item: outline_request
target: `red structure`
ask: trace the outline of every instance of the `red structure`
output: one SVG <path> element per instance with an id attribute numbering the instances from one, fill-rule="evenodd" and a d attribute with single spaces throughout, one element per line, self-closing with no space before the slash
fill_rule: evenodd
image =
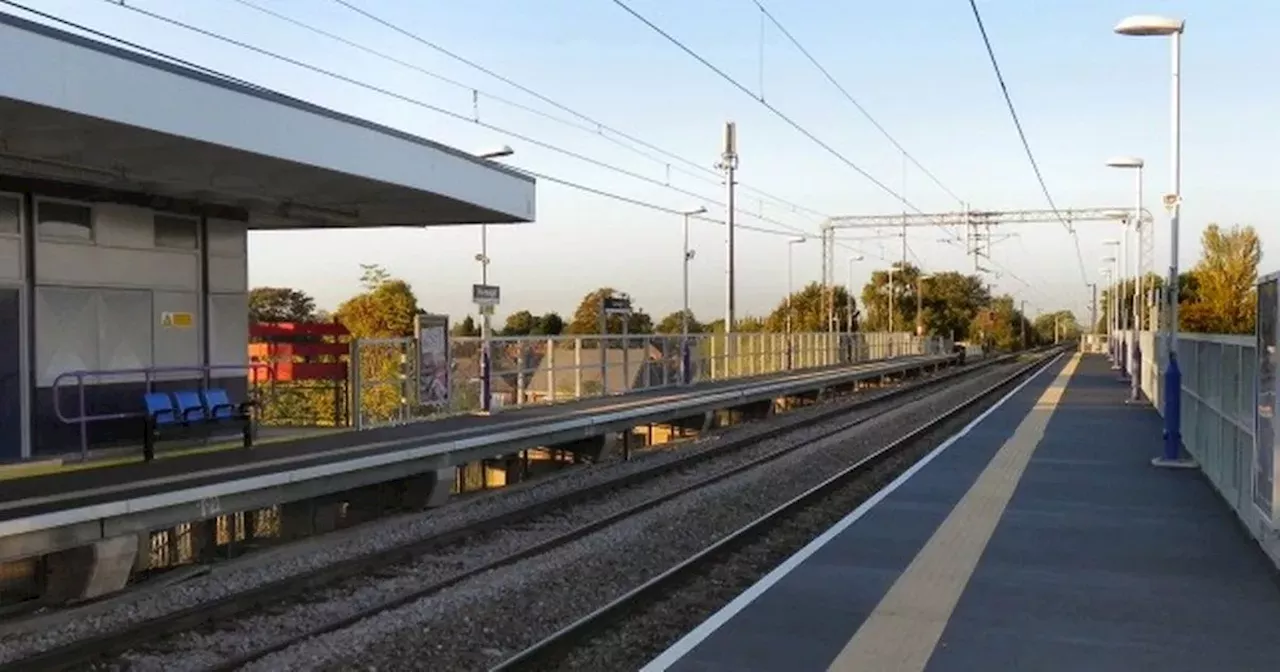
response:
<path id="1" fill-rule="evenodd" d="M 350 333 L 342 324 L 334 323 L 251 323 L 249 329 L 250 342 L 248 346 L 249 361 L 269 364 L 269 368 L 257 367 L 250 370 L 254 383 L 309 381 L 347 382 L 348 377 L 348 365 L 350 350 Z"/>

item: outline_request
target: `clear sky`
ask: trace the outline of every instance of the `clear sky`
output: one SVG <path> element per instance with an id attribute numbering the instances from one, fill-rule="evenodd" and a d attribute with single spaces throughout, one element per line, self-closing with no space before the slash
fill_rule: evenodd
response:
<path id="1" fill-rule="evenodd" d="M 1129 13 L 1156 13 L 1184 17 L 1182 265 L 1195 263 L 1201 229 L 1210 222 L 1254 224 L 1264 240 L 1263 272 L 1278 268 L 1268 253 L 1280 248 L 1280 228 L 1268 210 L 1280 171 L 1280 135 L 1274 127 L 1280 90 L 1270 84 L 1280 51 L 1272 29 L 1280 20 L 1280 3 L 1264 0 L 985 0 L 978 3 L 1004 75 L 1051 194 L 1059 207 L 1129 206 L 1134 200 L 1132 175 L 1102 165 L 1111 154 L 1139 155 L 1147 160 L 1146 206 L 1157 214 L 1156 266 L 1168 268 L 1168 223 L 1158 197 L 1170 189 L 1169 41 L 1118 37 L 1110 28 Z M 761 200 L 750 186 L 822 214 L 892 214 L 903 205 L 608 0 L 351 0 L 351 2 L 594 119 L 708 168 L 717 161 L 723 122 L 738 122 L 743 208 L 815 234 L 820 216 Z M 1048 207 L 1014 130 L 967 1 L 768 0 L 764 4 L 884 128 L 949 189 L 977 210 Z M 502 104 L 492 94 L 567 118 L 564 113 L 328 0 L 246 0 L 465 84 L 453 86 L 263 14 L 234 0 L 126 0 L 140 7 L 470 116 L 476 88 L 482 121 L 663 181 L 666 166 L 599 137 Z M 546 182 L 538 186 L 538 222 L 490 228 L 491 281 L 504 287 L 500 316 L 518 309 L 570 313 L 583 294 L 604 284 L 627 291 L 655 318 L 680 307 L 680 219 Z M 30 6 L 292 95 L 470 151 L 511 144 L 510 164 L 674 208 L 689 208 L 723 199 L 714 177 L 671 172 L 671 184 L 706 196 L 694 198 L 157 21 L 104 0 L 27 0 Z M 628 0 L 635 8 L 771 103 L 924 212 L 957 210 L 961 204 L 904 158 L 772 25 L 765 26 L 752 0 Z M 412 283 L 425 309 L 459 315 L 469 311 L 470 285 L 478 280 L 479 228 L 263 233 L 250 236 L 250 283 L 299 287 L 330 309 L 356 289 L 360 263 L 378 263 Z M 991 265 L 1005 270 L 994 285 L 1044 310 L 1069 307 L 1083 317 L 1088 300 L 1072 240 L 1060 223 L 1000 228 L 1020 236 L 995 243 Z M 787 288 L 787 236 L 745 232 L 738 237 L 738 315 L 764 313 L 780 300 Z M 699 222 L 693 228 L 692 309 L 707 320 L 723 314 L 724 228 Z M 931 271 L 974 268 L 962 248 L 942 243 L 937 229 L 915 229 L 908 238 L 911 260 Z M 1079 224 L 1084 271 L 1096 281 L 1105 239 L 1118 235 L 1115 223 Z M 861 243 L 868 259 L 854 264 L 855 284 L 900 254 L 899 239 Z M 815 240 L 794 249 L 795 286 L 820 278 L 820 247 Z M 837 253 L 837 278 L 845 281 L 851 251 Z M 743 224 L 780 228 L 745 216 Z"/>

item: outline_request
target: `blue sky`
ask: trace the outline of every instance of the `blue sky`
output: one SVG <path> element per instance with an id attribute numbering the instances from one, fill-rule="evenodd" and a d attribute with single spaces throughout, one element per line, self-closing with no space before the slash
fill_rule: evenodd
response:
<path id="1" fill-rule="evenodd" d="M 984 0 L 978 5 L 1044 178 L 1058 207 L 1129 205 L 1134 200 L 1132 175 L 1102 166 L 1111 154 L 1133 154 L 1147 159 L 1146 206 L 1157 213 L 1156 268 L 1168 265 L 1168 226 L 1158 196 L 1169 189 L 1169 43 L 1163 39 L 1119 38 L 1110 28 L 1129 13 L 1162 13 L 1188 19 L 1183 58 L 1182 265 L 1194 264 L 1206 223 L 1253 223 L 1263 236 L 1264 253 L 1280 247 L 1280 229 L 1264 210 L 1264 194 L 1280 174 L 1280 134 L 1273 129 L 1279 93 L 1257 74 L 1280 60 L 1280 46 L 1266 31 L 1280 20 L 1280 3 L 1251 0 L 1224 2 L 1077 0 Z M 890 214 L 903 210 L 899 202 L 607 0 L 351 0 L 358 5 L 601 122 L 708 168 L 717 161 L 723 122 L 738 122 L 742 184 L 827 214 Z M 979 210 L 1047 207 L 1001 97 L 967 1 L 957 0 L 864 1 L 770 0 L 765 5 L 878 121 L 947 188 Z M 504 287 L 500 316 L 515 309 L 570 312 L 584 293 L 605 284 L 630 292 L 641 307 L 659 316 L 680 307 L 680 219 L 545 182 L 539 186 L 537 223 L 490 228 L 491 281 Z M 926 212 L 957 210 L 960 204 L 904 158 L 771 24 L 761 33 L 761 15 L 751 0 L 628 0 L 633 7 L 752 89 L 863 169 Z M 674 208 L 708 203 L 163 23 L 99 0 L 30 0 L 30 6 L 281 91 L 473 152 L 509 143 L 517 150 L 511 164 Z M 253 234 L 250 244 L 250 283 L 300 287 L 331 308 L 355 291 L 360 263 L 378 263 L 412 283 L 425 309 L 459 315 L 469 311 L 470 284 L 478 280 L 478 227 Z M 595 136 L 504 105 L 487 93 L 567 116 L 510 87 L 327 0 L 249 0 L 480 90 L 480 116 L 492 124 L 661 180 L 667 167 Z M 472 111 L 472 93 L 277 20 L 231 0 L 127 0 L 134 5 L 464 114 Z M 991 265 L 1004 270 L 994 285 L 1042 309 L 1070 308 L 1083 315 L 1088 299 L 1071 239 L 1059 223 L 1002 228 L 1020 236 L 995 244 Z M 767 312 L 786 293 L 787 236 L 744 232 L 738 237 L 738 314 Z M 693 228 L 692 308 L 708 318 L 723 314 L 724 228 L 702 222 Z M 930 270 L 973 270 L 962 249 L 942 243 L 937 229 L 914 229 L 908 238 L 912 260 Z M 744 188 L 742 207 L 815 234 L 819 217 L 766 201 Z M 1118 234 L 1114 223 L 1080 224 L 1079 240 L 1089 280 L 1097 280 L 1104 240 Z M 856 284 L 900 254 L 897 240 L 863 243 L 868 259 L 854 265 Z M 815 241 L 795 249 L 795 285 L 820 278 L 820 247 Z M 721 201 L 721 187 L 675 171 L 672 184 Z M 836 275 L 844 281 L 851 251 L 840 250 Z M 744 224 L 780 228 L 745 217 Z M 1277 267 L 1264 255 L 1263 271 Z"/>

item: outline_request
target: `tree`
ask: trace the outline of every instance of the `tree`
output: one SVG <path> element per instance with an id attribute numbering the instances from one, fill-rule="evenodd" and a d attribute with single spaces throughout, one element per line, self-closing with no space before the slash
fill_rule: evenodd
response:
<path id="1" fill-rule="evenodd" d="M 506 336 L 527 336 L 534 332 L 537 323 L 537 319 L 529 310 L 522 310 L 511 314 L 507 318 L 501 333 Z"/>
<path id="2" fill-rule="evenodd" d="M 1074 314 L 1069 310 L 1062 310 L 1038 315 L 1033 322 L 1034 328 L 1035 342 L 1041 344 L 1047 344 L 1055 342 L 1055 336 L 1061 340 L 1069 340 L 1077 338 L 1080 334 L 1080 330 Z"/>
<path id="3" fill-rule="evenodd" d="M 613 288 L 604 287 L 586 294 L 575 311 L 573 319 L 567 329 L 567 333 L 579 335 L 594 335 L 600 333 L 600 317 L 603 298 L 618 294 Z M 633 300 L 631 313 L 627 321 L 627 332 L 634 334 L 652 333 L 653 326 L 651 317 L 637 306 Z M 623 330 L 622 315 L 609 315 L 607 323 L 607 332 L 611 334 L 621 334 Z"/>
<path id="4" fill-rule="evenodd" d="M 306 293 L 296 289 L 280 287 L 258 287 L 250 290 L 248 300 L 250 321 L 262 323 L 289 322 L 304 322 L 315 321 L 317 317 L 314 299 Z"/>
<path id="5" fill-rule="evenodd" d="M 335 313 L 339 320 L 356 338 L 412 337 L 414 319 L 418 311 L 416 298 L 410 286 L 405 281 L 393 278 L 379 267 L 362 265 L 362 281 L 365 291 L 343 302 Z"/>
<path id="6" fill-rule="evenodd" d="M 954 335 L 958 340 L 969 337 L 968 329 L 980 309 L 990 304 L 991 296 L 982 278 L 951 271 L 938 273 L 923 279 L 919 268 L 911 264 L 895 263 L 893 267 L 892 308 L 893 332 L 914 331 L 917 323 L 917 307 L 921 309 L 920 321 L 928 334 Z M 890 324 L 890 299 L 889 270 L 874 271 L 862 292 L 865 326 L 867 330 L 888 331 Z"/>
<path id="7" fill-rule="evenodd" d="M 823 284 L 813 281 L 801 290 L 792 294 L 790 298 L 791 314 L 791 328 L 793 332 L 824 332 L 828 330 L 828 319 Z M 848 290 L 842 286 L 835 286 L 833 290 L 836 318 L 842 329 L 848 322 L 849 309 L 853 304 Z M 765 330 L 772 332 L 785 332 L 787 326 L 788 302 L 785 297 L 764 321 Z"/>
<path id="8" fill-rule="evenodd" d="M 1016 309 L 1014 299 L 1008 295 L 994 298 L 989 306 L 979 310 L 969 326 L 969 340 L 1003 351 L 1011 351 L 1017 349 L 1021 341 L 1022 332 L 1025 326 L 1029 341 L 1034 335 L 1034 331 L 1020 311 Z"/>
<path id="9" fill-rule="evenodd" d="M 555 312 L 548 312 L 537 318 L 533 329 L 531 333 L 535 335 L 556 336 L 561 335 L 565 329 L 565 323 L 559 314 Z"/>
<path id="10" fill-rule="evenodd" d="M 953 335 L 958 341 L 968 338 L 968 328 L 979 309 L 991 302 L 991 296 L 981 277 L 952 271 L 935 274 L 924 280 L 920 289 L 923 308 L 923 322 L 926 333 L 947 336 Z M 911 314 L 914 319 L 914 306 L 911 306 Z"/>
<path id="11" fill-rule="evenodd" d="M 1218 224 L 1209 224 L 1202 236 L 1202 257 L 1193 270 L 1195 281 L 1194 291 L 1180 320 L 1180 327 L 1189 331 L 1220 333 L 1252 333 L 1254 329 L 1254 292 L 1257 279 L 1257 269 L 1261 259 L 1261 244 L 1252 226 L 1234 226 L 1224 231 Z"/>
<path id="12" fill-rule="evenodd" d="M 452 335 L 462 337 L 475 337 L 480 336 L 480 330 L 472 316 L 468 314 L 460 321 L 455 323 L 451 329 Z"/>
<path id="13" fill-rule="evenodd" d="M 683 327 L 683 317 L 686 311 L 680 310 L 669 314 L 662 319 L 655 328 L 655 332 L 662 334 L 681 334 Z M 698 333 L 703 331 L 703 325 L 699 323 L 691 311 L 688 311 L 687 316 L 689 333 Z"/>

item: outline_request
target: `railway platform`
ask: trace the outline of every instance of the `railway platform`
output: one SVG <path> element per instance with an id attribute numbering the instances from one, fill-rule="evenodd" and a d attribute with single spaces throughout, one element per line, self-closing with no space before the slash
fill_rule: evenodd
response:
<path id="1" fill-rule="evenodd" d="M 1280 663 L 1280 640 L 1273 635 L 1280 618 L 1280 589 L 1276 569 L 1199 470 L 1157 470 L 1149 460 L 1161 450 L 1161 419 L 1150 406 L 1126 404 L 1127 387 L 1118 381 L 1102 355 L 1074 355 L 1063 358 L 1028 381 L 854 511 L 650 662 L 644 671 L 802 671 L 951 672 L 975 670 L 1275 670 Z"/>

